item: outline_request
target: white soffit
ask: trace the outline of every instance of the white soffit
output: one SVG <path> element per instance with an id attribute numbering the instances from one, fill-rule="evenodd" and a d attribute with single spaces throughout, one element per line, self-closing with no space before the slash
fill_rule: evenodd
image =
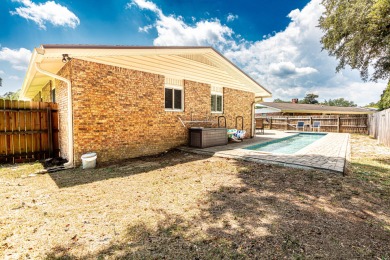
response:
<path id="1" fill-rule="evenodd" d="M 62 62 L 62 54 L 67 54 L 72 58 L 131 69 L 163 75 L 168 78 L 177 79 L 184 79 L 256 93 L 256 96 L 270 97 L 271 94 L 212 48 L 208 47 L 180 48 L 141 48 L 143 47 L 111 49 L 107 45 L 107 48 L 78 48 L 74 47 L 70 48 L 39 48 L 34 51 L 22 89 L 22 96 L 25 98 L 32 98 L 51 78 L 36 72 L 34 64 L 36 62 L 40 63 L 41 68 L 53 73 L 57 73 L 65 65 Z"/>

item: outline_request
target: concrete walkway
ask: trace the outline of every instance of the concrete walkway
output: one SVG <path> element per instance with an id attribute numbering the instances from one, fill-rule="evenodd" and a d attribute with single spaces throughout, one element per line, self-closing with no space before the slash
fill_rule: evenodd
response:
<path id="1" fill-rule="evenodd" d="M 286 132 L 274 130 L 266 130 L 264 135 L 258 135 L 251 139 L 247 139 L 240 143 L 231 143 L 227 145 L 200 149 L 201 148 L 182 147 L 178 148 L 184 151 L 202 154 L 206 154 L 215 156 L 239 159 L 263 163 L 270 163 L 284 166 L 324 170 L 339 173 L 343 173 L 345 168 L 346 159 L 349 154 L 349 134 L 341 133 L 328 133 L 327 135 L 293 154 L 276 154 L 244 149 L 243 148 L 256 144 L 262 143 L 273 140 L 297 134 L 293 132 Z"/>

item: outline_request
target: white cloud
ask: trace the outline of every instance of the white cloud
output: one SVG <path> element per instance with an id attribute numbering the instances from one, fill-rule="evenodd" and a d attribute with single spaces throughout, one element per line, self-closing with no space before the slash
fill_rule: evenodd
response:
<path id="1" fill-rule="evenodd" d="M 18 76 L 12 75 L 8 77 L 9 79 L 14 80 L 19 80 L 20 78 Z"/>
<path id="2" fill-rule="evenodd" d="M 186 24 L 182 17 L 171 15 L 167 16 L 163 14 L 162 10 L 157 7 L 154 3 L 146 0 L 134 0 L 126 6 L 129 8 L 135 6 L 141 9 L 151 11 L 156 14 L 157 18 L 156 22 L 152 25 L 156 28 L 158 36 L 154 40 L 154 45 L 164 46 L 167 45 L 175 45 L 180 46 L 187 45 L 211 45 L 221 47 L 221 48 L 234 42 L 231 38 L 233 31 L 228 27 L 221 24 L 220 20 L 217 19 L 203 20 L 196 23 L 192 26 Z M 140 27 L 144 29 L 149 27 Z"/>
<path id="3" fill-rule="evenodd" d="M 239 36 L 228 26 L 222 24 L 217 18 L 199 21 L 193 25 L 187 24 L 181 16 L 166 15 L 153 2 L 145 0 L 133 0 L 129 5 L 155 13 L 157 18 L 153 25 L 157 31 L 157 36 L 154 40 L 154 45 L 211 45 L 219 50 L 256 80 L 272 92 L 274 97 L 288 100 L 292 98 L 303 98 L 307 92 L 316 92 L 323 99 L 343 97 L 361 105 L 365 105 L 372 101 L 378 101 L 383 90 L 386 86 L 385 82 L 371 83 L 364 83 L 360 78 L 359 72 L 346 69 L 339 73 L 334 73 L 338 62 L 334 57 L 330 57 L 326 51 L 322 51 L 320 40 L 322 32 L 318 27 L 318 20 L 323 10 L 319 0 L 312 0 L 301 10 L 292 10 L 288 15 L 291 21 L 285 30 L 262 37 L 258 41 L 250 42 Z"/>
<path id="4" fill-rule="evenodd" d="M 229 13 L 226 19 L 228 21 L 226 22 L 231 22 L 237 19 L 238 19 L 238 15 L 234 15 L 231 13 Z"/>
<path id="5" fill-rule="evenodd" d="M 55 26 L 67 26 L 73 28 L 77 27 L 80 23 L 79 19 L 74 13 L 70 11 L 65 7 L 59 4 L 54 1 L 48 1 L 44 3 L 40 3 L 36 4 L 30 0 L 12 0 L 16 2 L 23 4 L 25 6 L 16 8 L 15 11 L 11 11 L 11 15 L 18 15 L 26 19 L 31 20 L 38 24 L 39 28 L 46 29 L 46 25 L 47 21 Z"/>
<path id="6" fill-rule="evenodd" d="M 161 14 L 162 14 L 161 8 L 160 10 L 157 6 L 157 5 L 150 1 L 144 0 L 133 0 L 132 2 L 128 3 L 126 7 L 129 8 L 133 7 L 131 6 L 136 6 L 140 8 L 140 9 L 144 9 L 149 10 L 156 13 Z"/>
<path id="7" fill-rule="evenodd" d="M 16 49 L 15 50 L 5 47 L 3 47 L 0 51 L 0 60 L 9 61 L 7 62 L 11 63 L 12 67 L 17 70 L 26 70 L 31 56 L 31 51 L 24 48 Z"/>
<path id="8" fill-rule="evenodd" d="M 315 92 L 323 99 L 344 97 L 357 103 L 363 105 L 373 101 L 378 101 L 385 86 L 385 82 L 373 83 L 363 83 L 357 70 L 344 70 L 340 73 L 335 73 L 337 62 L 334 57 L 330 57 L 326 51 L 322 51 L 320 40 L 322 32 L 318 27 L 318 20 L 323 10 L 319 0 L 312 0 L 301 10 L 293 10 L 287 16 L 292 20 L 285 30 L 266 37 L 262 40 L 251 43 L 245 42 L 236 50 L 230 50 L 223 53 L 231 59 L 273 93 L 273 97 L 289 100 L 296 97 L 303 97 L 306 93 Z"/>
<path id="9" fill-rule="evenodd" d="M 2 70 L 0 70 L 0 74 L 4 74 L 6 73 Z"/>
<path id="10" fill-rule="evenodd" d="M 269 72 L 273 75 L 280 77 L 293 76 L 300 76 L 318 72 L 316 69 L 309 67 L 300 67 L 302 68 L 297 67 L 291 62 L 281 62 L 277 63 L 271 63 Z"/>
<path id="11" fill-rule="evenodd" d="M 150 29 L 151 29 L 155 26 L 151 25 L 147 25 L 143 27 L 139 27 L 138 31 L 141 32 L 143 32 L 148 33 Z"/>

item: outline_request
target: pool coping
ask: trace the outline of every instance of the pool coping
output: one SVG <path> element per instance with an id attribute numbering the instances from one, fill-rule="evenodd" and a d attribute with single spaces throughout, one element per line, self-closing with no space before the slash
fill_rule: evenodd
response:
<path id="1" fill-rule="evenodd" d="M 341 174 L 345 173 L 347 164 L 348 156 L 350 156 L 350 135 L 345 133 L 326 133 L 327 135 L 293 154 L 286 154 L 266 153 L 253 150 L 243 149 L 246 147 L 270 141 L 269 139 L 265 138 L 261 135 L 257 135 L 255 139 L 247 139 L 238 144 L 230 144 L 222 146 L 211 147 L 207 148 L 179 147 L 179 149 L 183 151 L 201 154 L 205 154 L 214 156 L 268 164 L 273 164 L 290 167 L 308 169 L 312 169 Z M 279 137 L 272 139 L 275 140 L 297 134 L 298 132 L 289 132 L 275 131 Z"/>

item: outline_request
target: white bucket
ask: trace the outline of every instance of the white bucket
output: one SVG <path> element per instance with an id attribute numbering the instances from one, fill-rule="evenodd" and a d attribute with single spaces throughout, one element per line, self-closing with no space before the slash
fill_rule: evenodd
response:
<path id="1" fill-rule="evenodd" d="M 96 166 L 97 154 L 95 153 L 86 153 L 81 156 L 82 164 L 82 168 L 84 169 L 88 169 L 95 168 Z"/>

